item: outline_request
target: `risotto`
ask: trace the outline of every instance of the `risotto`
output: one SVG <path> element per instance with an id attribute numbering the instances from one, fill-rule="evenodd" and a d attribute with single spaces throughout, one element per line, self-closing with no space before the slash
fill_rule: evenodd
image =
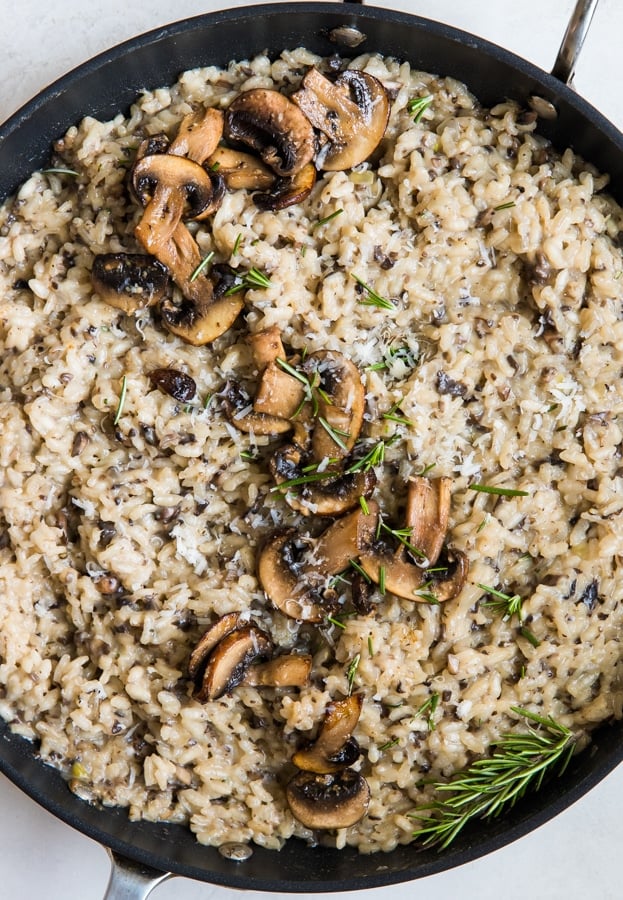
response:
<path id="1" fill-rule="evenodd" d="M 379 852 L 413 840 L 412 812 L 432 799 L 431 781 L 452 777 L 508 733 L 526 728 L 512 708 L 525 708 L 570 728 L 580 749 L 598 724 L 622 714 L 620 634 L 623 617 L 623 441 L 621 208 L 604 192 L 608 180 L 568 150 L 559 155 L 538 133 L 537 112 L 506 102 L 484 110 L 464 85 L 375 55 L 325 61 L 301 49 L 268 57 L 185 72 L 175 85 L 142 94 L 128 115 L 104 123 L 87 117 L 57 142 L 49 169 L 34 173 L 0 211 L 0 713 L 87 802 L 126 807 L 131 819 L 186 823 L 201 843 L 252 842 L 278 850 L 291 835 Z M 157 176 L 139 168 L 144 160 L 192 159 L 180 123 L 204 109 L 227 110 L 253 89 L 292 96 L 310 69 L 357 89 L 359 71 L 380 81 L 388 108 L 372 154 L 331 165 L 331 142 L 313 140 L 302 187 L 273 167 L 260 196 L 223 178 L 225 157 L 202 169 L 217 197 L 206 214 L 155 238 L 140 229 L 160 190 Z M 165 247 L 163 300 L 150 306 L 141 293 L 115 305 L 97 278 L 123 254 Z M 351 818 L 308 819 L 291 794 L 300 777 L 344 781 L 361 807 Z M 226 323 L 197 337 L 185 296 L 209 278 Z M 192 268 L 178 246 L 183 238 L 191 249 Z M 167 202 L 154 220 L 157 228 L 170 212 Z"/>

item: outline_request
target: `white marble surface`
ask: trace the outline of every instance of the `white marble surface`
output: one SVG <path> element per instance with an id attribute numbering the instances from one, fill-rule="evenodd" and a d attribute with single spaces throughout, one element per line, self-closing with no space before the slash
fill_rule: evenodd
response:
<path id="1" fill-rule="evenodd" d="M 623 835 L 623 767 L 619 767 L 588 795 L 541 829 L 504 849 L 453 871 L 406 885 L 360 892 L 361 900 L 405 900 L 422 895 L 429 900 L 446 900 L 455 896 L 485 900 L 525 900 L 526 895 L 539 900 L 618 900 L 622 895 L 619 851 Z M 118 0 L 4 0 L 0 38 L 0 121 L 4 119 L 51 81 L 100 51 L 161 24 L 225 7 L 228 3 L 196 0 L 154 0 L 140 5 Z M 0 776 L 0 897 L 55 900 L 97 900 L 103 896 L 109 865 L 104 849 L 53 818 Z M 546 69 L 551 67 L 575 0 L 428 0 L 380 0 L 376 5 L 403 10 L 450 23 L 499 43 Z M 601 0 L 576 75 L 575 88 L 623 129 L 623 99 L 618 70 L 623 21 L 623 4 L 618 0 Z M 231 895 L 226 889 L 175 878 L 155 889 L 153 900 L 226 900 Z"/>

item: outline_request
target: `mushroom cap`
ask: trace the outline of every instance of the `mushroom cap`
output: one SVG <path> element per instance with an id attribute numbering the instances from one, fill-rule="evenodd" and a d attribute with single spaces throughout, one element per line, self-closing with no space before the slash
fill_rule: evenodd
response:
<path id="1" fill-rule="evenodd" d="M 271 361 L 266 366 L 261 374 L 257 391 L 253 403 L 254 412 L 278 417 L 288 420 L 294 417 L 305 397 L 304 386 L 277 363 Z M 290 430 L 293 426 L 293 422 L 289 422 Z"/>
<path id="2" fill-rule="evenodd" d="M 229 422 L 241 431 L 258 435 L 272 436 L 285 433 L 292 429 L 292 423 L 286 417 L 269 412 L 262 411 L 256 411 L 254 405 L 251 411 L 249 399 L 238 385 L 232 382 L 227 383 L 222 401 L 222 405 Z"/>
<path id="3" fill-rule="evenodd" d="M 296 752 L 292 758 L 292 763 L 299 769 L 320 774 L 327 774 L 337 772 L 355 762 L 359 755 L 359 746 L 352 736 L 359 719 L 363 702 L 363 694 L 353 694 L 344 699 L 331 702 L 327 707 L 322 725 L 315 741 L 307 747 Z"/>
<path id="4" fill-rule="evenodd" d="M 297 567 L 297 558 L 300 554 L 296 545 L 300 540 L 297 529 L 284 529 L 273 534 L 261 550 L 258 560 L 258 577 L 263 589 L 273 605 L 286 615 L 297 620 L 318 623 L 324 620 L 333 607 L 331 593 L 322 589 L 326 580 L 316 572 L 311 572 L 302 566 Z"/>
<path id="5" fill-rule="evenodd" d="M 247 686 L 260 687 L 264 686 L 276 688 L 289 687 L 303 687 L 308 684 L 312 665 L 312 655 L 292 653 L 279 656 L 267 661 L 251 665 L 245 674 L 242 683 Z"/>
<path id="6" fill-rule="evenodd" d="M 162 367 L 150 371 L 148 374 L 149 379 L 153 387 L 162 391 L 180 402 L 187 403 L 193 399 L 196 393 L 196 383 L 192 377 L 176 369 L 168 367 Z"/>
<path id="7" fill-rule="evenodd" d="M 183 215 L 187 218 L 195 218 L 205 212 L 213 202 L 214 185 L 209 173 L 199 164 L 183 156 L 167 153 L 144 156 L 135 163 L 132 174 L 132 185 L 138 199 L 146 207 L 162 192 L 179 195 L 183 202 Z"/>
<path id="8" fill-rule="evenodd" d="M 255 155 L 223 146 L 219 146 L 210 156 L 207 161 L 208 165 L 216 168 L 230 190 L 242 189 L 267 191 L 271 189 L 276 180 L 275 173 Z"/>
<path id="9" fill-rule="evenodd" d="M 195 346 L 200 346 L 210 343 L 230 328 L 244 306 L 244 302 L 239 295 L 232 295 L 201 303 L 195 303 L 186 297 L 179 306 L 167 301 L 163 302 L 160 307 L 161 316 L 168 330 L 180 337 L 185 341 Z"/>
<path id="10" fill-rule="evenodd" d="M 352 69 L 343 71 L 334 82 L 323 75 L 313 66 L 306 74 L 302 82 L 302 87 L 292 96 L 292 100 L 301 108 L 314 127 L 324 135 L 325 142 L 316 157 L 317 168 L 329 171 L 337 171 L 353 167 L 366 160 L 379 144 L 386 130 L 390 109 L 388 95 L 381 82 L 368 73 Z"/>
<path id="11" fill-rule="evenodd" d="M 316 182 L 316 169 L 312 163 L 308 163 L 298 172 L 289 178 L 278 178 L 269 192 L 255 194 L 253 198 L 255 204 L 259 209 L 269 211 L 276 211 L 287 208 L 301 202 L 309 196 Z"/>
<path id="12" fill-rule="evenodd" d="M 312 458 L 318 462 L 326 458 L 344 458 L 352 450 L 361 430 L 365 408 L 365 391 L 359 370 L 355 364 L 343 354 L 336 351 L 318 351 L 309 355 L 301 367 L 307 376 L 318 379 L 317 401 L 318 405 L 318 414 L 312 437 Z M 321 425 L 321 419 L 337 432 L 340 438 L 339 444 L 325 427 Z"/>
<path id="13" fill-rule="evenodd" d="M 91 274 L 92 287 L 104 301 L 126 313 L 130 314 L 152 305 L 162 298 L 168 285 L 168 271 L 156 258 L 146 254 L 133 254 L 120 252 L 96 255 L 94 259 Z"/>
<path id="14" fill-rule="evenodd" d="M 430 478 L 416 477 L 408 483 L 405 523 L 410 529 L 409 543 L 423 553 L 431 567 L 435 564 L 441 552 L 448 528 L 451 499 L 451 486 L 452 480 L 448 477 Z"/>
<path id="15" fill-rule="evenodd" d="M 313 552 L 315 563 L 320 571 L 333 575 L 343 571 L 349 566 L 351 560 L 357 558 L 362 551 L 374 540 L 378 519 L 379 508 L 375 501 L 370 501 L 367 515 L 360 507 L 338 519 L 325 530 L 316 541 Z"/>
<path id="16" fill-rule="evenodd" d="M 232 690 L 242 681 L 248 668 L 255 659 L 271 655 L 273 647 L 271 639 L 265 632 L 253 625 L 247 625 L 234 630 L 224 636 L 209 654 L 200 687 L 196 694 L 196 699 L 202 702 L 215 700 Z"/>
<path id="17" fill-rule="evenodd" d="M 258 88 L 238 94 L 226 112 L 225 135 L 228 140 L 241 143 L 257 151 L 265 163 L 278 175 L 288 177 L 297 173 L 312 160 L 315 150 L 315 139 L 312 126 L 301 110 L 284 95 L 274 90 Z"/>
<path id="18" fill-rule="evenodd" d="M 332 829 L 349 827 L 361 820 L 367 811 L 370 798 L 370 789 L 365 779 L 352 769 L 346 769 L 334 774 L 318 774 L 302 771 L 295 775 L 286 788 L 286 796 L 291 812 L 302 824 L 311 829 Z"/>
<path id="19" fill-rule="evenodd" d="M 218 618 L 204 633 L 191 654 L 188 663 L 188 673 L 191 679 L 195 679 L 200 675 L 210 653 L 219 642 L 227 635 L 239 627 L 241 620 L 241 614 L 237 612 L 231 612 Z"/>
<path id="20" fill-rule="evenodd" d="M 371 496 L 377 483 L 377 477 L 373 470 L 348 473 L 326 469 L 326 477 L 300 484 L 294 488 L 282 488 L 286 501 L 290 507 L 306 516 L 314 514 L 322 516 L 340 516 L 359 506 L 361 497 L 367 498 Z M 278 449 L 269 462 L 269 467 L 277 485 L 302 477 L 306 462 L 301 449 L 294 443 Z"/>
<path id="21" fill-rule="evenodd" d="M 193 161 L 202 164 L 214 153 L 222 136 L 224 124 L 224 114 L 221 110 L 213 108 L 200 109 L 185 116 L 179 126 L 177 135 L 170 145 L 168 152 L 175 155 L 184 156 Z"/>

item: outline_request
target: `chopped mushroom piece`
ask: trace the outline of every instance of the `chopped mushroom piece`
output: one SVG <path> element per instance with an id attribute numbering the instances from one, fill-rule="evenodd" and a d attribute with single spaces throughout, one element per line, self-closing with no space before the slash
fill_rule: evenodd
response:
<path id="1" fill-rule="evenodd" d="M 316 181 L 316 169 L 312 163 L 308 163 L 296 174 L 287 178 L 279 178 L 268 192 L 255 194 L 253 198 L 254 203 L 259 209 L 267 211 L 277 211 L 301 202 L 309 196 Z"/>
<path id="2" fill-rule="evenodd" d="M 241 143 L 254 149 L 268 166 L 279 176 L 288 177 L 300 172 L 312 159 L 315 151 L 315 141 L 313 129 L 306 115 L 284 95 L 274 90 L 256 88 L 242 93 L 235 98 L 226 112 L 225 135 L 228 140 Z"/>
<path id="3" fill-rule="evenodd" d="M 333 829 L 349 827 L 361 820 L 367 811 L 370 798 L 370 787 L 362 775 L 349 768 L 334 774 L 317 774 L 310 772 L 300 771 L 287 785 L 286 796 L 291 812 L 302 824 L 311 829 Z"/>
<path id="4" fill-rule="evenodd" d="M 442 549 L 448 527 L 451 499 L 451 479 L 447 477 L 431 478 L 417 477 L 408 484 L 406 519 L 406 525 L 410 530 L 409 543 L 421 552 L 431 566 L 435 565 Z"/>
<path id="5" fill-rule="evenodd" d="M 282 491 L 289 507 L 307 516 L 314 514 L 322 516 L 339 516 L 359 506 L 361 497 L 370 498 L 377 483 L 377 478 L 374 470 L 345 473 L 333 468 L 320 471 L 316 470 L 307 477 L 304 471 L 306 467 L 305 457 L 296 443 L 279 448 L 270 460 L 269 465 L 277 486 L 284 485 Z M 289 487 L 289 483 L 300 479 L 301 483 Z"/>
<path id="6" fill-rule="evenodd" d="M 365 408 L 365 390 L 357 366 L 343 354 L 333 351 L 318 351 L 308 356 L 301 368 L 311 382 L 317 381 L 316 390 L 318 410 L 312 436 L 312 457 L 317 463 L 326 458 L 344 458 L 352 450 L 362 427 Z"/>
<path id="7" fill-rule="evenodd" d="M 271 655 L 273 647 L 270 637 L 262 630 L 252 625 L 246 625 L 230 632 L 223 637 L 209 654 L 203 675 L 201 686 L 196 694 L 196 699 L 202 702 L 215 700 L 232 690 L 242 681 L 248 668 L 254 660 Z"/>
<path id="8" fill-rule="evenodd" d="M 206 630 L 191 654 L 188 663 L 188 672 L 192 680 L 199 676 L 210 653 L 224 637 L 238 628 L 241 623 L 241 614 L 237 612 L 231 612 L 220 617 Z"/>
<path id="9" fill-rule="evenodd" d="M 104 301 L 128 314 L 141 310 L 159 301 L 165 293 L 168 283 L 168 273 L 166 268 L 152 256 L 144 254 L 114 253 L 97 255 L 94 259 L 91 274 L 92 287 Z"/>
<path id="10" fill-rule="evenodd" d="M 360 507 L 347 515 L 338 519 L 324 531 L 316 541 L 312 554 L 315 564 L 320 571 L 335 574 L 348 568 L 351 560 L 357 558 L 363 549 L 371 543 L 374 539 L 378 518 L 378 506 L 375 501 L 370 501 L 368 507 L 368 514 L 364 513 Z"/>
<path id="11" fill-rule="evenodd" d="M 363 694 L 353 694 L 345 699 L 331 702 L 326 709 L 325 717 L 316 740 L 305 748 L 296 752 L 292 758 L 292 762 L 298 769 L 319 774 L 335 773 L 354 763 L 359 755 L 359 747 L 352 734 L 356 727 L 360 716 L 363 702 Z"/>
<path id="12" fill-rule="evenodd" d="M 222 146 L 219 146 L 210 156 L 207 160 L 207 164 L 217 170 L 230 190 L 242 189 L 251 190 L 269 191 L 277 179 L 273 171 L 254 155 Z"/>
<path id="13" fill-rule="evenodd" d="M 286 433 L 292 429 L 292 424 L 287 417 L 262 411 L 256 411 L 249 399 L 237 384 L 230 382 L 226 386 L 222 402 L 224 411 L 231 424 L 243 432 L 258 435 L 272 436 Z"/>
<path id="14" fill-rule="evenodd" d="M 253 402 L 254 412 L 273 416 L 277 416 L 287 420 L 291 420 L 301 405 L 305 397 L 303 384 L 274 362 L 270 362 L 265 368 L 260 378 L 258 389 Z M 289 421 L 290 429 L 294 427 L 293 423 Z"/>
<path id="15" fill-rule="evenodd" d="M 317 623 L 322 622 L 335 606 L 335 592 L 326 587 L 327 578 L 316 570 L 310 570 L 301 560 L 301 540 L 296 529 L 287 529 L 274 533 L 261 550 L 258 561 L 258 575 L 260 583 L 267 596 L 276 608 L 286 615 L 297 620 Z"/>
<path id="16" fill-rule="evenodd" d="M 199 110 L 184 117 L 179 127 L 177 135 L 169 147 L 168 152 L 175 155 L 184 156 L 193 161 L 202 164 L 214 153 L 217 148 L 223 132 L 224 122 L 224 113 L 220 110 L 213 108 Z"/>
<path id="17" fill-rule="evenodd" d="M 180 402 L 188 403 L 192 400 L 196 392 L 196 384 L 193 378 L 187 374 L 173 368 L 166 368 L 164 367 L 149 371 L 148 376 L 153 387 L 159 389 Z"/>
<path id="18" fill-rule="evenodd" d="M 317 168 L 329 171 L 343 170 L 358 165 L 369 157 L 379 144 L 386 130 L 390 111 L 388 95 L 381 82 L 368 73 L 350 69 L 343 71 L 333 83 L 314 67 L 307 72 L 302 82 L 302 87 L 291 97 L 311 122 L 325 137 L 325 142 L 316 157 Z"/>
<path id="19" fill-rule="evenodd" d="M 292 653 L 279 656 L 265 662 L 252 665 L 245 673 L 242 684 L 247 686 L 280 688 L 285 687 L 305 687 L 309 682 L 312 663 L 312 657 L 308 654 L 296 654 Z"/>
<path id="20" fill-rule="evenodd" d="M 281 338 L 281 332 L 278 326 L 271 326 L 271 327 L 250 335 L 247 339 L 252 351 L 254 362 L 261 373 L 271 362 L 276 362 L 277 359 L 286 359 L 286 353 Z"/>

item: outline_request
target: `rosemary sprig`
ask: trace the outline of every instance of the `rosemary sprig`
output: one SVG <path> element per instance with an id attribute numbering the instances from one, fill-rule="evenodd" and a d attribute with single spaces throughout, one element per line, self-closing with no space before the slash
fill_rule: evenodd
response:
<path id="1" fill-rule="evenodd" d="M 350 662 L 347 671 L 348 696 L 351 696 L 356 675 L 361 659 L 361 654 L 357 653 Z"/>
<path id="2" fill-rule="evenodd" d="M 350 565 L 363 579 L 366 583 L 370 584 L 372 580 L 359 563 L 354 559 L 349 559 Z"/>
<path id="3" fill-rule="evenodd" d="M 313 472 L 306 474 L 287 480 L 281 482 L 270 489 L 271 492 L 281 491 L 281 492 L 310 483 L 320 481 L 328 478 L 335 477 L 335 472 L 331 471 L 325 471 L 323 472 Z"/>
<path id="4" fill-rule="evenodd" d="M 238 233 L 233 246 L 231 255 L 234 256 L 238 254 L 242 238 L 242 232 Z"/>
<path id="5" fill-rule="evenodd" d="M 346 470 L 346 474 L 352 474 L 361 471 L 367 472 L 374 467 L 383 464 L 385 457 L 385 450 L 400 438 L 399 433 L 387 438 L 379 441 L 361 458 L 354 463 Z"/>
<path id="6" fill-rule="evenodd" d="M 361 495 L 359 498 L 359 503 L 362 511 L 365 516 L 370 514 L 369 506 L 367 500 L 365 496 Z"/>
<path id="7" fill-rule="evenodd" d="M 509 201 L 494 207 L 494 211 L 500 211 L 510 209 L 515 207 L 516 205 L 515 201 Z"/>
<path id="8" fill-rule="evenodd" d="M 402 398 L 392 405 L 388 411 L 382 414 L 382 418 L 386 420 L 401 424 L 407 427 L 412 427 L 413 423 L 405 417 L 397 414 L 404 399 Z"/>
<path id="9" fill-rule="evenodd" d="M 417 353 L 405 345 L 397 347 L 389 346 L 383 356 L 382 360 L 366 367 L 366 371 L 379 371 L 389 369 L 390 365 L 393 360 L 401 360 L 407 367 L 411 369 L 416 367 L 418 359 Z"/>
<path id="10" fill-rule="evenodd" d="M 469 489 L 478 492 L 510 497 L 521 496 L 529 496 L 529 492 L 525 491 L 475 483 L 476 484 L 469 485 Z"/>
<path id="11" fill-rule="evenodd" d="M 433 693 L 417 710 L 414 716 L 416 718 L 426 715 L 426 720 L 429 731 L 435 731 L 435 725 L 433 719 L 434 714 L 439 704 L 440 696 L 438 693 Z"/>
<path id="12" fill-rule="evenodd" d="M 408 101 L 407 105 L 407 109 L 409 113 L 414 115 L 414 123 L 419 123 L 426 109 L 429 107 L 433 100 L 433 95 L 425 95 L 427 96 L 414 98 Z"/>
<path id="13" fill-rule="evenodd" d="M 254 266 L 242 276 L 240 281 L 224 292 L 223 296 L 229 296 L 252 287 L 261 288 L 267 288 L 272 286 L 272 283 L 268 277 L 256 268 Z"/>
<path id="14" fill-rule="evenodd" d="M 214 256 L 214 251 L 210 251 L 201 261 L 192 273 L 189 280 L 191 282 L 195 281 L 196 279 L 205 269 L 207 267 Z"/>
<path id="15" fill-rule="evenodd" d="M 395 308 L 393 303 L 389 300 L 381 296 L 375 291 L 359 277 L 354 273 L 350 273 L 355 280 L 363 289 L 366 295 L 364 299 L 358 301 L 363 305 L 374 306 L 378 308 L 394 311 Z"/>
<path id="16" fill-rule="evenodd" d="M 319 227 L 323 226 L 337 217 L 345 211 L 341 208 L 339 208 L 330 214 L 318 220 L 311 225 L 311 230 L 313 231 Z"/>
<path id="17" fill-rule="evenodd" d="M 389 526 L 380 518 L 378 528 L 380 534 L 381 529 L 393 537 L 415 556 L 420 559 L 424 560 L 427 558 L 425 553 L 408 542 L 412 532 L 412 527 L 408 527 L 400 529 L 394 529 Z"/>
<path id="18" fill-rule="evenodd" d="M 492 599 L 484 602 L 479 605 L 489 608 L 495 613 L 501 614 L 503 621 L 507 621 L 516 614 L 521 624 L 523 620 L 522 598 L 518 594 L 510 595 L 483 584 L 478 583 L 478 587 L 482 590 L 491 595 Z"/>
<path id="19" fill-rule="evenodd" d="M 564 772 L 572 755 L 576 739 L 572 732 L 549 716 L 543 717 L 520 707 L 510 707 L 513 712 L 540 726 L 540 730 L 529 727 L 527 733 L 510 733 L 503 735 L 495 745 L 491 756 L 477 760 L 448 782 L 435 782 L 434 789 L 441 797 L 430 806 L 417 809 L 409 816 L 419 820 L 419 826 L 413 836 L 422 840 L 425 846 L 435 845 L 443 850 L 454 840 L 466 824 L 474 819 L 488 820 L 498 816 L 530 790 L 539 790 L 547 776 Z M 422 814 L 429 810 L 434 814 Z"/>
<path id="20" fill-rule="evenodd" d="M 317 419 L 319 423 L 332 439 L 343 451 L 348 452 L 348 448 L 342 439 L 342 437 L 350 437 L 350 433 L 342 430 L 330 425 L 330 424 L 323 416 L 318 416 Z"/>

